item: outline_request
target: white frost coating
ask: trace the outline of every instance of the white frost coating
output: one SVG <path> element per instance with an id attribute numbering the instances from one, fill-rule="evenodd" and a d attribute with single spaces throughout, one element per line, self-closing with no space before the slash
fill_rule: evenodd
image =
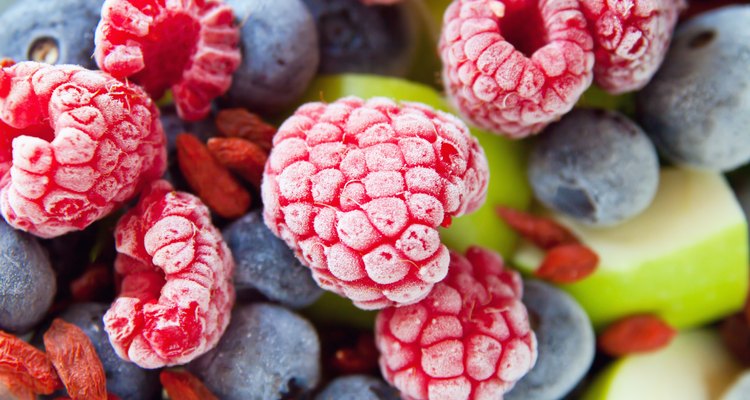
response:
<path id="1" fill-rule="evenodd" d="M 441 341 L 448 339 L 462 339 L 464 333 L 462 325 L 457 317 L 448 315 L 442 315 L 430 319 L 424 328 L 419 344 L 424 347 L 429 346 Z"/>
<path id="2" fill-rule="evenodd" d="M 377 198 L 395 196 L 401 194 L 404 190 L 404 177 L 400 172 L 392 171 L 379 171 L 377 172 L 371 172 L 362 180 L 365 185 L 366 193 L 370 198 Z"/>
<path id="3" fill-rule="evenodd" d="M 334 202 L 338 196 L 341 189 L 345 182 L 345 178 L 341 171 L 337 169 L 325 169 L 315 174 L 311 179 L 312 186 L 311 191 L 314 202 L 329 204 Z"/>
<path id="4" fill-rule="evenodd" d="M 364 268 L 363 268 L 361 260 L 356 253 L 344 245 L 339 243 L 337 243 L 330 247 L 327 257 L 328 257 L 328 269 L 335 277 L 344 281 L 353 281 L 361 278 L 365 276 Z"/>
<path id="5" fill-rule="evenodd" d="M 466 378 L 462 377 L 451 379 L 432 380 L 428 386 L 428 395 L 430 400 L 468 400 L 471 393 L 471 384 Z"/>
<path id="6" fill-rule="evenodd" d="M 436 229 L 420 224 L 412 224 L 407 228 L 396 242 L 396 248 L 402 252 L 410 259 L 416 261 L 421 261 L 430 257 L 442 246 L 440 240 L 439 234 Z"/>
<path id="7" fill-rule="evenodd" d="M 474 379 L 479 380 L 485 380 L 491 377 L 495 373 L 497 364 L 502 353 L 502 346 L 500 342 L 486 335 L 475 335 L 468 340 L 467 349 L 467 357 L 466 362 L 468 375 Z"/>
<path id="8" fill-rule="evenodd" d="M 290 201 L 296 201 L 305 199 L 309 194 L 311 187 L 311 178 L 316 171 L 315 165 L 305 161 L 300 161 L 289 166 L 278 176 L 278 183 L 281 195 L 286 199 Z"/>
<path id="9" fill-rule="evenodd" d="M 443 221 L 445 214 L 442 203 L 436 198 L 427 194 L 420 193 L 416 193 L 408 197 L 407 202 L 409 213 L 418 221 L 431 226 L 439 226 Z"/>
<path id="10" fill-rule="evenodd" d="M 310 204 L 301 202 L 299 203 L 293 203 L 281 208 L 285 218 L 285 223 L 290 230 L 296 234 L 301 235 L 305 235 L 309 233 L 312 227 L 313 216 L 314 214 L 314 207 Z"/>
<path id="11" fill-rule="evenodd" d="M 402 307 L 395 310 L 388 324 L 389 329 L 392 335 L 401 341 L 407 343 L 412 343 L 417 339 L 427 319 L 427 311 L 422 305 L 416 305 L 412 307 Z"/>
<path id="12" fill-rule="evenodd" d="M 390 284 L 402 280 L 413 266 L 408 260 L 403 260 L 397 251 L 390 245 L 382 245 L 377 247 L 362 257 L 367 276 L 375 282 L 381 284 Z"/>
<path id="13" fill-rule="evenodd" d="M 422 350 L 421 366 L 427 375 L 436 378 L 446 378 L 455 377 L 463 374 L 464 370 L 463 357 L 464 359 L 464 346 L 462 341 L 458 340 L 447 340 L 423 349 Z"/>
<path id="14" fill-rule="evenodd" d="M 391 143 L 382 143 L 365 148 L 365 153 L 366 165 L 370 172 L 381 171 L 400 171 L 404 165 L 404 160 L 398 145 Z"/>
<path id="15" fill-rule="evenodd" d="M 374 244 L 380 239 L 380 235 L 376 231 L 368 219 L 365 213 L 359 210 L 355 210 L 347 213 L 341 213 L 338 217 L 336 227 L 338 235 L 342 242 L 353 249 L 362 251 L 367 249 Z"/>
<path id="16" fill-rule="evenodd" d="M 532 366 L 532 355 L 528 346 L 524 343 L 518 340 L 512 340 L 503 350 L 503 354 L 500 363 L 501 368 L 499 370 L 498 376 L 505 381 L 515 381 L 519 379 L 529 371 Z"/>
<path id="17" fill-rule="evenodd" d="M 394 197 L 389 198 L 383 198 L 375 199 L 363 205 L 363 209 L 367 214 L 371 223 L 386 237 L 393 237 L 399 234 L 409 221 L 409 217 L 406 206 L 402 200 Z"/>

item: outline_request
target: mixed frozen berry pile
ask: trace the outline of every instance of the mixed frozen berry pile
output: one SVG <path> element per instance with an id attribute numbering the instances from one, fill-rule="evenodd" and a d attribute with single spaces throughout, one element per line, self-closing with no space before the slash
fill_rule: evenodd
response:
<path id="1" fill-rule="evenodd" d="M 748 224 L 750 193 L 750 3 L 731 0 L 0 0 L 0 399 L 491 400 L 750 399 L 750 328 Z"/>

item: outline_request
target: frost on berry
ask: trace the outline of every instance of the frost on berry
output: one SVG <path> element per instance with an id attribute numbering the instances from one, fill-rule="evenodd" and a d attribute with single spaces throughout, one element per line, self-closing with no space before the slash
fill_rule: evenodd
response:
<path id="1" fill-rule="evenodd" d="M 211 101 L 228 90 L 231 84 L 232 73 L 238 68 L 241 60 L 239 45 L 239 29 L 234 24 L 234 15 L 232 9 L 219 0 L 105 0 L 102 9 L 102 17 L 96 31 L 95 40 L 96 45 L 95 54 L 97 64 L 103 70 L 120 79 L 127 78 L 141 84 L 152 97 L 159 99 L 168 88 L 172 90 L 179 115 L 187 120 L 201 120 L 209 114 Z"/>
<path id="2" fill-rule="evenodd" d="M 645 86 L 656 72 L 664 59 L 681 9 L 686 3 L 682 0 L 642 0 L 638 1 L 592 0 L 580 0 L 582 9 L 589 23 L 589 29 L 593 35 L 595 57 L 594 76 L 597 84 L 606 90 L 615 94 L 637 90 Z"/>
<path id="3" fill-rule="evenodd" d="M 82 229 L 110 212 L 135 195 L 145 183 L 160 177 L 166 168 L 165 139 L 156 106 L 139 87 L 118 81 L 105 73 L 68 65 L 54 66 L 32 62 L 25 62 L 0 70 L 0 210 L 7 222 L 16 228 L 47 238 Z"/>
<path id="4" fill-rule="evenodd" d="M 447 274 L 449 257 L 447 248 L 441 244 L 437 228 L 451 218 L 477 209 L 485 200 L 489 172 L 483 150 L 464 124 L 453 116 L 416 103 L 397 104 L 385 98 L 374 98 L 366 102 L 350 96 L 330 104 L 310 103 L 303 106 L 283 124 L 274 138 L 274 146 L 266 165 L 262 188 L 265 221 L 272 231 L 287 242 L 303 263 L 312 269 L 314 277 L 320 286 L 352 299 L 357 306 L 367 309 L 413 303 L 425 297 L 436 283 Z"/>
<path id="5" fill-rule="evenodd" d="M 137 206 L 122 217 L 116 226 L 115 237 L 118 254 L 115 264 L 116 271 L 123 276 L 121 292 L 104 317 L 105 329 L 115 350 L 119 356 L 144 368 L 154 368 L 187 363 L 215 346 L 228 324 L 235 295 L 231 280 L 234 267 L 232 256 L 219 231 L 211 223 L 209 211 L 194 195 L 174 191 L 168 182 L 156 181 L 144 191 Z"/>
<path id="6" fill-rule="evenodd" d="M 381 353 L 380 368 L 386 380 L 398 388 L 406 399 L 418 400 L 429 399 L 497 400 L 534 366 L 537 356 L 536 339 L 530 327 L 527 311 L 521 301 L 522 284 L 518 273 L 504 268 L 502 260 L 495 252 L 471 246 L 465 256 L 450 252 L 450 267 L 447 277 L 436 285 L 426 298 L 417 303 L 397 308 L 388 308 L 379 313 L 376 322 L 376 344 Z"/>
<path id="7" fill-rule="evenodd" d="M 464 116 L 479 126 L 492 132 L 514 138 L 520 138 L 537 132 L 569 111 L 591 83 L 594 60 L 592 39 L 587 30 L 587 23 L 577 0 L 550 1 L 488 0 L 455 0 L 445 12 L 439 48 L 443 64 L 443 80 L 450 98 Z"/>

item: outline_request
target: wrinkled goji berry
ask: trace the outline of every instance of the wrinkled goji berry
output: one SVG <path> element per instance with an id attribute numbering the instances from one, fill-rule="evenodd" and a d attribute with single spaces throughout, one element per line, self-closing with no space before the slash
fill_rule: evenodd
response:
<path id="1" fill-rule="evenodd" d="M 62 386 L 53 366 L 46 354 L 13 335 L 0 330 L 0 376 L 10 391 L 22 398 L 25 391 L 34 394 L 50 394 Z"/>
<path id="2" fill-rule="evenodd" d="M 558 223 L 551 219 L 534 215 L 529 213 L 502 206 L 498 206 L 496 210 L 498 214 L 510 227 L 521 235 L 525 239 L 531 242 L 542 249 L 547 249 L 564 244 L 572 244 L 580 242 L 570 231 Z"/>
<path id="3" fill-rule="evenodd" d="M 608 326 L 600 336 L 598 342 L 600 348 L 607 354 L 614 356 L 622 356 L 634 353 L 650 352 L 659 349 L 668 345 L 676 334 L 676 330 L 670 326 L 660 318 L 654 315 L 646 314 L 641 315 L 635 315 L 623 318 Z"/>
<path id="4" fill-rule="evenodd" d="M 219 131 L 223 136 L 241 138 L 254 143 L 266 151 L 270 150 L 272 146 L 272 139 L 276 132 L 276 128 L 266 123 L 258 116 L 242 108 L 237 108 L 233 109 L 226 109 L 219 112 L 216 118 L 216 124 Z"/>
<path id="5" fill-rule="evenodd" d="M 595 271 L 599 261 L 598 255 L 589 248 L 581 244 L 564 244 L 552 248 L 548 250 L 540 266 L 534 273 L 536 277 L 558 284 L 568 284 L 577 282 L 589 276 Z"/>
<path id="6" fill-rule="evenodd" d="M 216 396 L 212 393 L 206 387 L 201 380 L 192 374 L 186 371 L 163 370 L 160 374 L 160 380 L 170 399 L 177 400 L 218 400 Z"/>
<path id="7" fill-rule="evenodd" d="M 223 165 L 233 172 L 237 174 L 255 187 L 259 189 L 265 164 L 268 156 L 266 151 L 254 143 L 244 139 L 233 137 L 231 138 L 212 138 L 208 140 L 207 146 L 212 155 Z"/>

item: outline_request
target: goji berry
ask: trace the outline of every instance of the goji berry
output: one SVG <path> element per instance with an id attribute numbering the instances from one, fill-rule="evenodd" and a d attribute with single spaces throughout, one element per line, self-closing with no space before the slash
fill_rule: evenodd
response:
<path id="1" fill-rule="evenodd" d="M 595 271 L 599 261 L 598 256 L 595 252 L 586 246 L 581 244 L 562 244 L 548 250 L 540 267 L 535 271 L 535 275 L 539 278 L 558 284 L 567 284 L 577 282 L 589 276 Z"/>
<path id="2" fill-rule="evenodd" d="M 537 246 L 543 249 L 547 249 L 564 244 L 569 244 L 578 243 L 579 241 L 570 231 L 553 220 L 503 206 L 498 206 L 496 210 L 498 214 L 510 227 L 521 235 L 525 239 L 533 243 Z"/>
<path id="3" fill-rule="evenodd" d="M 203 383 L 199 378 L 186 371 L 181 371 L 165 370 L 160 373 L 160 380 L 170 399 L 177 400 L 219 400 Z"/>
<path id="4" fill-rule="evenodd" d="M 268 156 L 266 151 L 254 143 L 240 138 L 232 137 L 230 138 L 212 138 L 208 140 L 207 146 L 212 155 L 223 165 L 233 172 L 237 174 L 255 187 L 259 189 L 265 164 Z"/>
<path id="5" fill-rule="evenodd" d="M 654 315 L 645 314 L 626 317 L 615 322 L 608 327 L 600 336 L 598 342 L 600 348 L 607 354 L 614 356 L 622 356 L 634 353 L 648 352 L 657 350 L 668 345 L 676 334 L 676 330 L 670 326 L 660 318 Z"/>
<path id="6" fill-rule="evenodd" d="M 235 108 L 233 109 L 226 109 L 219 112 L 216 118 L 216 124 L 220 133 L 228 137 L 235 137 L 244 139 L 254 143 L 266 151 L 270 151 L 272 144 L 272 139 L 276 132 L 276 128 L 266 123 L 258 116 L 242 108 Z"/>
<path id="7" fill-rule="evenodd" d="M 13 335 L 0 331 L 0 376 L 3 382 L 12 384 L 7 385 L 9 390 L 20 395 L 17 397 L 24 397 L 22 392 L 32 392 L 36 394 L 50 394 L 62 386 L 55 369 L 46 354 Z"/>

